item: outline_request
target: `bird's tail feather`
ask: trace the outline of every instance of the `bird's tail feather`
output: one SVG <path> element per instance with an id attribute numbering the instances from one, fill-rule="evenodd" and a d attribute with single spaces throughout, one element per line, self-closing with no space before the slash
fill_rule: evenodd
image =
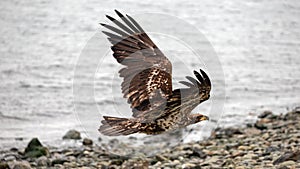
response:
<path id="1" fill-rule="evenodd" d="M 99 129 L 99 132 L 105 135 L 110 136 L 128 135 L 139 132 L 141 123 L 137 121 L 131 119 L 114 117 L 107 116 L 103 116 L 104 120 L 101 121 L 102 124 Z"/>

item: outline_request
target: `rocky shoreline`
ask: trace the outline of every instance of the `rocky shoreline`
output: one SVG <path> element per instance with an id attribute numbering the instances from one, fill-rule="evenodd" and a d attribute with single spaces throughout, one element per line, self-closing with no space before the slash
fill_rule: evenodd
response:
<path id="1" fill-rule="evenodd" d="M 104 145 L 93 145 L 93 141 L 87 138 L 83 139 L 81 147 L 63 149 L 44 147 L 37 138 L 32 139 L 25 150 L 13 148 L 8 151 L 0 151 L 0 169 L 7 169 L 54 168 L 147 168 L 184 168 L 188 169 L 209 168 L 236 168 L 240 169 L 253 168 L 268 168 L 289 169 L 300 168 L 300 110 L 295 110 L 282 115 L 275 115 L 271 112 L 267 111 L 260 115 L 256 123 L 247 125 L 245 128 L 233 128 L 217 129 L 209 139 L 203 141 L 183 144 L 183 143 L 171 148 L 165 148 L 158 154 L 149 157 L 142 153 L 138 154 L 133 157 L 118 155 L 110 153 Z M 63 139 L 81 139 L 80 134 L 72 129 Z M 119 146 L 117 141 L 111 143 Z"/>

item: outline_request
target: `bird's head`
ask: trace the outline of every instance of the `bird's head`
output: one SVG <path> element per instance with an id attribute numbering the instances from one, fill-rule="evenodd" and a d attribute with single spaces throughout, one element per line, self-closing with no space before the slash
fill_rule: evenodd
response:
<path id="1" fill-rule="evenodd" d="M 207 120 L 209 120 L 209 117 L 202 114 L 193 114 L 191 115 L 190 116 L 191 122 L 195 124 L 196 123 Z"/>

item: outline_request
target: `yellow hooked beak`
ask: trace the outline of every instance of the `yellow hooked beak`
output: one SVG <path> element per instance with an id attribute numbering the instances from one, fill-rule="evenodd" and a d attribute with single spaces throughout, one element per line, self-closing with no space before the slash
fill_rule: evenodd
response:
<path id="1" fill-rule="evenodd" d="M 202 121 L 209 120 L 209 117 L 204 115 L 199 119 Z"/>

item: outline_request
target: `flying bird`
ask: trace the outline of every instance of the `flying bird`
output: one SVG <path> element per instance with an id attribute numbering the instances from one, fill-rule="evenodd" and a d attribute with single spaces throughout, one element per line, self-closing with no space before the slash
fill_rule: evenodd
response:
<path id="1" fill-rule="evenodd" d="M 104 116 L 99 129 L 99 132 L 105 135 L 110 136 L 129 135 L 134 133 L 157 134 L 194 124 L 205 120 L 209 120 L 209 117 L 202 114 L 192 114 L 191 111 L 201 103 L 209 99 L 211 88 L 211 82 L 207 74 L 202 70 L 198 71 L 194 71 L 195 78 L 190 76 L 186 76 L 187 81 L 181 81 L 179 82 L 187 87 L 172 90 L 172 64 L 157 46 L 153 42 L 138 23 L 130 16 L 121 14 L 119 11 L 115 10 L 116 13 L 122 20 L 117 20 L 111 16 L 105 15 L 113 24 L 99 23 L 109 31 L 102 31 L 108 38 L 112 45 L 113 57 L 124 67 L 119 70 L 119 75 L 123 80 L 121 87 L 123 95 L 131 106 L 132 112 L 133 113 L 131 118 Z"/>

